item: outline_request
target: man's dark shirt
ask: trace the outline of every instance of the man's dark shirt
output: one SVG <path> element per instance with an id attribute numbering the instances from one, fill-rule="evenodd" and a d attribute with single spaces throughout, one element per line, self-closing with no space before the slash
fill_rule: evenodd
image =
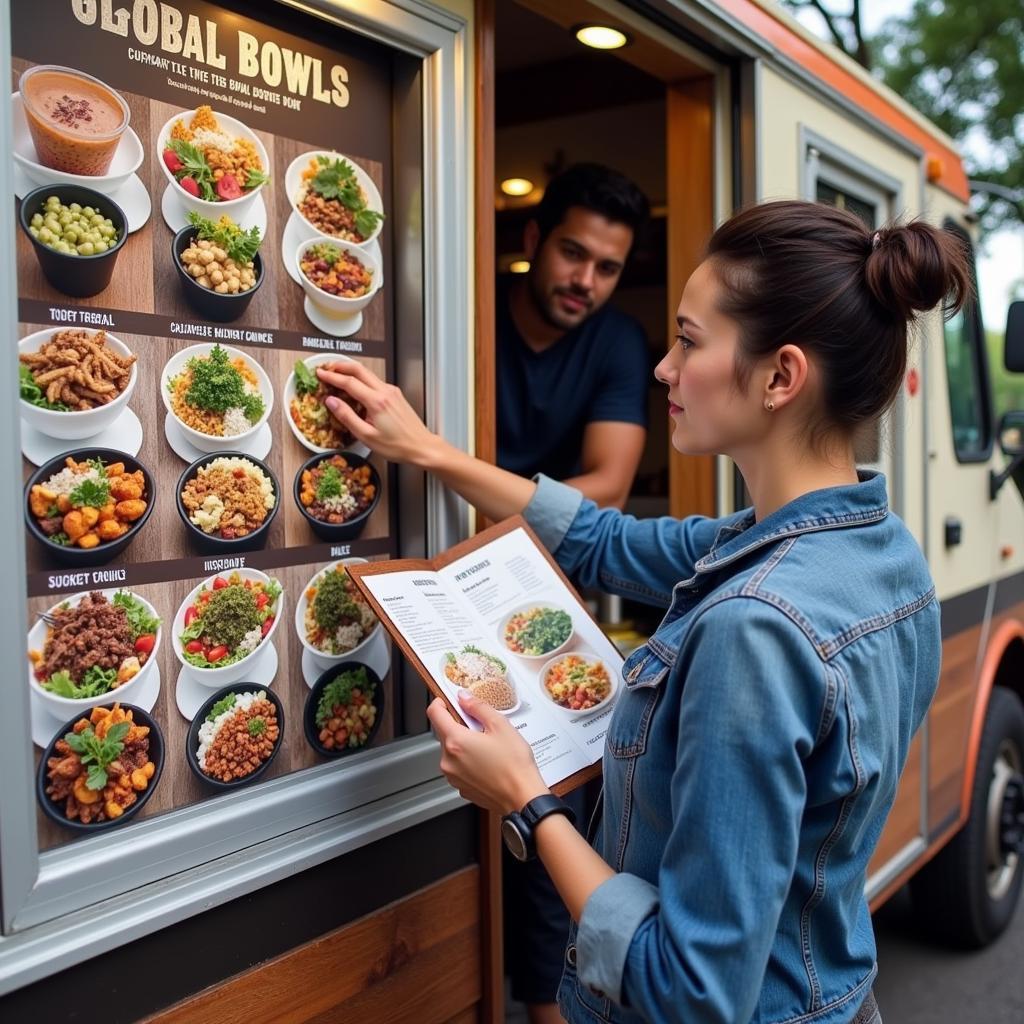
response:
<path id="1" fill-rule="evenodd" d="M 516 329 L 509 310 L 509 282 L 505 280 L 498 286 L 496 343 L 497 464 L 527 478 L 541 472 L 559 481 L 580 474 L 583 434 L 588 423 L 608 421 L 632 423 L 645 426 L 650 370 L 645 334 L 636 320 L 607 304 L 540 354 L 528 348 Z"/>

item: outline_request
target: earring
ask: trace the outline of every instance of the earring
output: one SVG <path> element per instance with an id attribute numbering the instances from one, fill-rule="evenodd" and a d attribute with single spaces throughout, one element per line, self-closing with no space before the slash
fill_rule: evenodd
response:
<path id="1" fill-rule="evenodd" d="M 764 404 L 767 411 L 774 411 L 774 402 L 770 400 Z"/>

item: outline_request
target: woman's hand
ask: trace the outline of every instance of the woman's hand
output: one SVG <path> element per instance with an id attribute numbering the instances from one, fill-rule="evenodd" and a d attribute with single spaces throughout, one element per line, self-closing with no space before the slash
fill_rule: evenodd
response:
<path id="1" fill-rule="evenodd" d="M 427 428 L 397 386 L 386 383 L 359 362 L 345 360 L 317 367 L 317 375 L 323 383 L 347 394 L 366 409 L 365 418 L 359 416 L 351 406 L 336 396 L 327 397 L 325 404 L 339 424 L 372 449 L 391 461 L 426 467 L 444 442 Z"/>
<path id="2" fill-rule="evenodd" d="M 485 703 L 462 691 L 458 697 L 463 710 L 483 726 L 483 732 L 475 732 L 454 719 L 442 700 L 436 699 L 428 706 L 427 715 L 442 746 L 441 769 L 450 783 L 466 799 L 486 809 L 503 813 L 521 809 L 531 799 L 548 791 L 536 766 L 531 748 L 504 716 Z"/>

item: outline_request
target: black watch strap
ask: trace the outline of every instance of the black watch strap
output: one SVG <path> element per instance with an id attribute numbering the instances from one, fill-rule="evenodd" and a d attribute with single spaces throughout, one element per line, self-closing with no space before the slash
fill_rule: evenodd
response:
<path id="1" fill-rule="evenodd" d="M 544 794 L 528 802 L 520 812 L 511 812 L 502 819 L 502 836 L 510 852 L 520 861 L 532 860 L 536 855 L 536 846 L 534 832 L 536 825 L 544 818 L 556 813 L 563 814 L 575 825 L 575 815 L 571 808 L 560 799 L 552 794 Z"/>
<path id="2" fill-rule="evenodd" d="M 537 797 L 528 802 L 522 809 L 520 813 L 524 821 L 532 831 L 541 820 L 552 814 L 564 814 L 574 825 L 576 820 L 574 812 L 561 798 L 549 793 Z"/>

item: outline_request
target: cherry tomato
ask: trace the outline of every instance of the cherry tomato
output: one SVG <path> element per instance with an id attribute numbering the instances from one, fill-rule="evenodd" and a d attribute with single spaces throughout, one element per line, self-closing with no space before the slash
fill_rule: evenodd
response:
<path id="1" fill-rule="evenodd" d="M 239 198 L 242 194 L 242 189 L 236 177 L 231 174 L 224 174 L 216 183 L 215 187 L 217 193 L 221 200 L 227 201 Z"/>
<path id="2" fill-rule="evenodd" d="M 145 634 L 138 637 L 135 642 L 134 649 L 137 653 L 149 654 L 153 651 L 156 639 L 154 634 Z"/>
<path id="3" fill-rule="evenodd" d="M 228 648 L 224 645 L 219 645 L 212 648 L 206 652 L 207 661 L 212 663 L 220 660 L 228 654 Z"/>
<path id="4" fill-rule="evenodd" d="M 198 198 L 200 194 L 200 189 L 198 184 L 195 179 L 190 176 L 187 176 L 179 179 L 179 183 L 182 188 L 191 195 Z"/>
<path id="5" fill-rule="evenodd" d="M 255 601 L 257 609 L 263 609 L 269 602 L 269 598 L 266 592 L 262 591 L 256 595 Z"/>
<path id="6" fill-rule="evenodd" d="M 218 590 L 223 589 L 229 586 L 229 582 L 220 576 L 214 578 L 212 585 L 212 590 Z"/>
<path id="7" fill-rule="evenodd" d="M 202 642 L 197 639 L 189 642 L 185 645 L 185 650 L 187 653 L 194 654 L 203 652 L 204 648 Z"/>
<path id="8" fill-rule="evenodd" d="M 162 158 L 169 171 L 174 175 L 183 168 L 183 163 L 173 149 L 168 148 L 163 151 Z"/>
<path id="9" fill-rule="evenodd" d="M 198 610 L 195 606 L 191 606 L 185 611 L 184 621 L 184 625 L 186 628 L 200 616 Z"/>
<path id="10" fill-rule="evenodd" d="M 273 625 L 274 621 L 274 616 L 270 616 L 261 624 L 261 636 L 266 637 Z"/>

